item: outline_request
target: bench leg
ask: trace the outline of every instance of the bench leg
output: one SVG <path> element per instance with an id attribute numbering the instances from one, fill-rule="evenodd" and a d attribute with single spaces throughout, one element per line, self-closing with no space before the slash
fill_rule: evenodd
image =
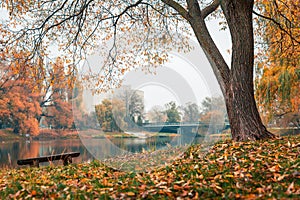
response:
<path id="1" fill-rule="evenodd" d="M 72 163 L 72 158 L 73 157 L 69 156 L 64 159 L 63 160 L 63 165 L 66 166 L 67 166 L 67 165 Z"/>
<path id="2" fill-rule="evenodd" d="M 33 162 L 29 165 L 32 167 L 39 167 L 39 161 L 37 160 L 33 160 Z"/>

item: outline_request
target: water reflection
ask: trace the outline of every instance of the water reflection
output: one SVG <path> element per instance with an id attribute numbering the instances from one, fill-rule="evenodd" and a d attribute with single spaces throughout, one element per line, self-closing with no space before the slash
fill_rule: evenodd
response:
<path id="1" fill-rule="evenodd" d="M 87 139 L 83 138 L 82 141 L 84 145 L 96 159 L 104 159 L 129 153 L 138 153 L 144 151 L 154 151 L 160 149 L 164 147 L 174 139 L 171 137 L 155 137 L 153 138 L 146 138 L 148 139 L 142 138 L 113 138 L 109 139 L 103 138 L 89 138 Z"/>
<path id="2" fill-rule="evenodd" d="M 27 158 L 61 153 L 66 152 L 80 152 L 80 156 L 72 159 L 74 163 L 80 163 L 95 159 L 103 159 L 124 153 L 136 153 L 144 151 L 151 151 L 163 149 L 170 144 L 174 145 L 176 143 L 180 144 L 185 142 L 179 137 L 155 137 L 146 139 L 136 138 L 114 138 L 110 139 L 102 138 L 77 139 L 61 140 L 33 141 L 27 141 L 5 142 L 0 143 L 0 167 L 17 167 L 17 160 Z M 195 144 L 201 142 L 201 138 L 196 138 Z M 41 165 L 49 165 L 49 163 L 44 163 Z"/>
<path id="3" fill-rule="evenodd" d="M 72 159 L 74 163 L 78 163 L 92 159 L 92 157 L 83 145 L 79 139 L 72 139 L 68 140 L 59 140 L 37 141 L 30 141 L 2 142 L 0 145 L 0 167 L 17 167 L 17 160 L 19 159 L 35 157 L 47 155 L 56 154 L 64 152 L 80 152 L 80 157 Z M 46 165 L 50 163 L 44 163 L 41 165 Z"/>

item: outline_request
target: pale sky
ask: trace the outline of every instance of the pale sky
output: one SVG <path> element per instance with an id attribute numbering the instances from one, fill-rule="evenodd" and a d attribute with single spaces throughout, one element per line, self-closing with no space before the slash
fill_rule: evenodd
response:
<path id="1" fill-rule="evenodd" d="M 173 53 L 170 59 L 170 62 L 165 65 L 165 69 L 158 69 L 158 72 L 156 76 L 161 76 L 156 78 L 156 82 L 151 82 L 146 77 L 152 75 L 143 75 L 142 73 L 130 72 L 132 75 L 125 79 L 124 84 L 131 84 L 132 82 L 136 82 L 137 77 L 143 76 L 145 80 L 145 83 L 135 87 L 137 89 L 144 90 L 145 100 L 145 111 L 149 110 L 152 106 L 158 105 L 162 106 L 171 101 L 174 101 L 182 106 L 188 102 L 196 102 L 199 106 L 203 99 L 208 96 L 217 96 L 221 94 L 221 92 L 210 65 L 203 51 L 199 46 L 187 54 L 180 53 Z M 217 46 L 224 57 L 225 61 L 230 65 L 231 56 L 228 52 L 231 47 L 231 42 L 229 30 L 220 31 L 219 20 L 212 20 L 208 22 L 208 27 Z M 162 82 L 162 79 L 169 79 L 168 83 Z M 195 39 L 192 39 L 196 47 L 198 44 Z M 172 72 L 172 70 L 175 75 L 167 74 Z M 179 74 L 181 79 L 175 76 Z"/>
<path id="2" fill-rule="evenodd" d="M 170 101 L 174 101 L 179 105 L 183 105 L 189 102 L 196 103 L 200 105 L 204 98 L 210 96 L 217 96 L 221 94 L 220 89 L 209 63 L 202 49 L 199 45 L 196 40 L 192 38 L 190 41 L 191 45 L 195 47 L 193 50 L 185 54 L 184 53 L 172 52 L 169 62 L 165 64 L 165 66 L 157 68 L 156 75 L 146 74 L 141 71 L 131 71 L 125 74 L 123 84 L 128 85 L 135 89 L 144 91 L 145 112 L 149 111 L 153 106 L 158 105 L 163 106 Z M 229 32 L 228 30 L 220 31 L 219 20 L 212 20 L 208 22 L 208 27 L 216 44 L 224 57 L 225 61 L 229 64 L 231 59 L 227 49 L 231 49 L 231 42 Z M 92 96 L 90 91 L 85 91 L 84 98 L 87 111 L 93 111 L 95 105 L 100 103 L 103 98 L 108 98 L 104 95 L 100 95 Z M 99 67 L 99 63 L 103 62 L 102 58 L 96 55 L 90 55 L 87 60 L 92 68 L 97 71 L 97 67 Z"/>
<path id="3" fill-rule="evenodd" d="M 171 101 L 175 101 L 179 105 L 183 105 L 189 102 L 195 102 L 200 105 L 201 101 L 206 97 L 211 95 L 208 85 L 207 80 L 205 80 L 204 76 L 193 64 L 188 61 L 173 54 L 172 56 L 173 58 L 165 66 L 157 68 L 157 75 L 148 74 L 144 74 L 144 72 L 138 71 L 130 72 L 124 76 L 124 85 L 131 85 L 135 89 L 144 91 L 145 109 L 146 111 L 150 110 L 153 106 L 158 105 L 163 106 L 167 103 Z M 205 60 L 201 62 L 205 62 Z"/>

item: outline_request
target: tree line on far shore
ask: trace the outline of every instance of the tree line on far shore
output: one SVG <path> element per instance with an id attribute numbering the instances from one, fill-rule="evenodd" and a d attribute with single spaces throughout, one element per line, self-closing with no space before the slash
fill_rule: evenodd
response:
<path id="1" fill-rule="evenodd" d="M 74 88 L 75 82 L 75 72 L 71 71 L 66 71 L 62 66 L 67 64 L 62 59 L 58 58 L 53 62 L 50 62 L 45 65 L 43 61 L 39 62 L 43 67 L 36 67 L 28 63 L 20 61 L 24 54 L 15 54 L 13 62 L 2 63 L 4 66 L 1 71 L 0 100 L 0 129 L 9 128 L 16 134 L 23 134 L 38 135 L 41 129 L 67 130 L 97 128 L 110 132 L 121 131 L 125 128 L 132 128 L 135 126 L 140 126 L 145 122 L 172 122 L 202 121 L 208 123 L 223 123 L 226 116 L 226 109 L 222 97 L 208 97 L 203 101 L 201 106 L 194 103 L 188 103 L 183 106 L 176 105 L 176 102 L 169 102 L 162 106 L 160 105 L 155 106 L 145 114 L 144 107 L 144 99 L 132 90 L 125 93 L 120 93 L 118 96 L 111 99 L 104 99 L 95 106 L 95 112 L 87 112 L 83 107 L 83 101 L 82 97 L 83 87 L 78 84 Z M 72 105 L 78 109 L 71 109 Z"/>
<path id="2" fill-rule="evenodd" d="M 198 122 L 200 121 L 207 124 L 210 124 L 214 127 L 210 130 L 216 132 L 221 128 L 217 126 L 223 125 L 228 120 L 226 112 L 226 108 L 222 96 L 214 97 L 206 97 L 202 102 L 201 107 L 195 103 L 188 102 L 184 105 L 178 105 L 173 100 L 163 105 L 154 105 L 149 111 L 145 112 L 144 109 L 143 99 L 136 95 L 134 91 L 130 91 L 132 95 L 125 98 L 128 95 L 119 95 L 118 98 L 105 99 L 99 104 L 95 106 L 95 115 L 102 130 L 109 132 L 119 132 L 124 130 L 133 129 L 137 127 L 141 127 L 144 123 L 166 123 L 189 122 Z"/>

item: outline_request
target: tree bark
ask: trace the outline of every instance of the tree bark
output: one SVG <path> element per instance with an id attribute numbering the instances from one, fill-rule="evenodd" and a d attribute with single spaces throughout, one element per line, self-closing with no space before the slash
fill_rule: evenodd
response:
<path id="1" fill-rule="evenodd" d="M 230 81 L 226 84 L 225 95 L 225 100 L 232 133 L 232 138 L 237 141 L 251 140 L 255 140 L 274 137 L 274 135 L 269 132 L 263 124 L 256 106 L 254 95 L 253 77 L 254 55 L 254 47 L 253 24 L 252 20 L 253 0 L 221 0 L 221 6 L 227 21 L 230 31 L 232 39 L 232 60 L 230 72 Z"/>
<path id="2" fill-rule="evenodd" d="M 191 25 L 197 38 L 199 43 L 207 56 L 211 64 L 224 96 L 226 104 L 228 116 L 231 128 L 232 136 L 233 140 L 238 141 L 255 140 L 274 137 L 274 135 L 268 131 L 262 122 L 258 111 L 254 97 L 253 77 L 254 57 L 254 42 L 252 18 L 252 13 L 254 1 L 252 0 L 224 0 L 220 1 L 221 6 L 228 24 L 230 30 L 232 41 L 232 60 L 231 67 L 229 68 L 223 58 L 211 37 L 208 31 L 204 20 L 205 16 L 201 13 L 200 9 L 194 9 L 198 1 L 192 0 L 188 0 L 189 11 L 189 15 L 187 19 Z"/>

